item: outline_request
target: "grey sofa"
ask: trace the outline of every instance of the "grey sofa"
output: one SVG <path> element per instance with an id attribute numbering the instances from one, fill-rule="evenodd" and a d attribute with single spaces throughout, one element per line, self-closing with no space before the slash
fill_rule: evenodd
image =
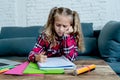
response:
<path id="1" fill-rule="evenodd" d="M 93 23 L 81 23 L 82 27 L 84 38 L 85 43 L 86 51 L 82 53 L 79 50 L 79 57 L 78 55 L 77 60 L 80 59 L 102 59 L 106 61 L 119 76 L 120 74 L 120 67 L 119 69 L 120 63 L 120 22 L 113 21 L 109 21 L 111 22 L 106 23 L 102 30 L 93 30 Z M 0 58 L 5 58 L 15 60 L 19 59 L 26 60 L 29 53 L 33 47 L 39 34 L 39 32 L 43 31 L 43 26 L 31 26 L 29 27 L 3 27 L 1 28 L 0 39 Z"/>

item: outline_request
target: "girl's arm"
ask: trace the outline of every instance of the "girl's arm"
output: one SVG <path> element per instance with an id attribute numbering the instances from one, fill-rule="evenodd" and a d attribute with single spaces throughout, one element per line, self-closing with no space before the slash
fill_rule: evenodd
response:
<path id="1" fill-rule="evenodd" d="M 78 50 L 77 45 L 75 39 L 75 37 L 70 35 L 66 35 L 68 36 L 63 36 L 63 44 L 62 42 L 63 46 L 63 51 L 65 55 L 69 60 L 74 61 L 78 54 Z"/>
<path id="2" fill-rule="evenodd" d="M 28 58 L 29 61 L 36 62 L 36 57 L 38 60 L 38 55 L 43 52 L 46 52 L 44 51 L 45 45 L 44 35 L 42 34 L 40 35 L 39 36 L 36 43 L 35 44 L 33 49 L 31 50 L 33 51 L 30 51 Z"/>

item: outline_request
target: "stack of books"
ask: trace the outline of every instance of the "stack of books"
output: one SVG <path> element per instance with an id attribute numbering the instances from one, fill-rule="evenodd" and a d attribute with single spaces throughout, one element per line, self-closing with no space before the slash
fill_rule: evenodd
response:
<path id="1" fill-rule="evenodd" d="M 38 75 L 42 74 L 40 75 L 45 74 L 63 74 L 65 71 L 65 69 L 72 69 L 76 68 L 76 65 L 65 57 L 63 56 L 59 57 L 55 57 L 47 58 L 47 61 L 44 63 L 36 62 L 38 63 L 29 62 L 27 61 L 19 65 L 12 69 L 5 72 L 4 74 L 20 75 L 26 75 L 33 74 L 31 75 L 38 74 L 36 75 L 40 74 Z"/>

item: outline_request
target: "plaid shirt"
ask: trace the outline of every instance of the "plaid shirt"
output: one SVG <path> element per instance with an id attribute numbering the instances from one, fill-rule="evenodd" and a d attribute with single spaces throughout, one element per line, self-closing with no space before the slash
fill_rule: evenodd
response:
<path id="1" fill-rule="evenodd" d="M 45 51 L 48 58 L 49 57 L 55 57 L 62 56 L 63 55 L 69 59 L 69 60 L 74 61 L 78 54 L 78 48 L 76 43 L 75 38 L 73 35 L 65 36 L 64 36 L 61 38 L 56 37 L 57 44 L 54 46 L 50 47 L 51 43 L 49 43 L 46 39 L 46 37 L 44 33 L 43 33 L 41 34 L 40 34 L 36 43 L 34 47 L 30 53 L 29 52 L 28 60 L 34 62 L 35 62 L 35 55 L 38 54 L 39 54 L 43 51 Z"/>

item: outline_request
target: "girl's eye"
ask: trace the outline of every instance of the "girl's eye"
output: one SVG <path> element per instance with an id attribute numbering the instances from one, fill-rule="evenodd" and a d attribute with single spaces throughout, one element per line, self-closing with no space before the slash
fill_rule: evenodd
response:
<path id="1" fill-rule="evenodd" d="M 58 27 L 62 26 L 60 24 L 56 24 L 57 28 Z"/>
<path id="2" fill-rule="evenodd" d="M 62 27 L 67 28 L 67 26 L 65 25 Z"/>

